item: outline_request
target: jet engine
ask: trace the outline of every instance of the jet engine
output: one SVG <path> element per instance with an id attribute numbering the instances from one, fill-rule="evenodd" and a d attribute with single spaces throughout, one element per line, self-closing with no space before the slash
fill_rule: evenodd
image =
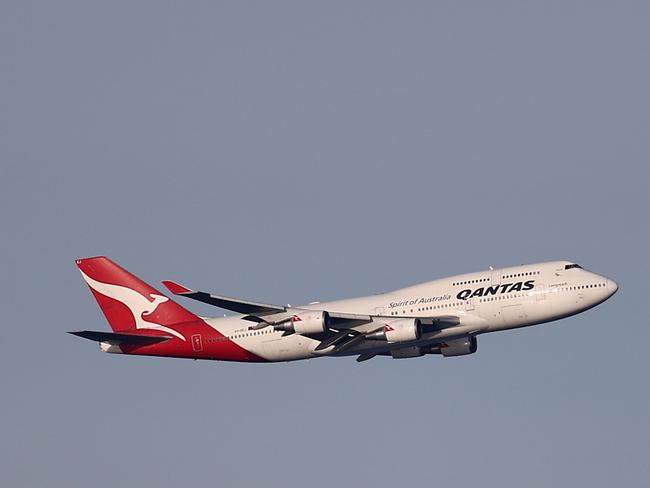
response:
<path id="1" fill-rule="evenodd" d="M 290 333 L 294 333 L 304 335 L 313 334 L 317 334 L 325 332 L 327 328 L 328 317 L 327 312 L 321 311 L 306 311 L 299 314 L 300 315 L 295 315 L 285 322 L 274 326 L 274 330 L 282 330 Z"/>
<path id="2" fill-rule="evenodd" d="M 421 325 L 419 319 L 397 319 L 386 324 L 382 330 L 366 335 L 366 339 L 375 340 L 384 340 L 390 343 L 413 341 L 419 339 L 421 335 Z"/>
<path id="3" fill-rule="evenodd" d="M 461 356 L 475 353 L 477 350 L 477 338 L 473 336 L 459 339 L 447 340 L 439 346 L 440 348 L 440 353 L 445 357 Z"/>
<path id="4" fill-rule="evenodd" d="M 413 347 L 408 347 L 400 349 L 397 349 L 390 351 L 390 355 L 395 359 L 410 358 L 424 356 L 425 352 L 422 347 L 416 346 L 411 346 Z"/>

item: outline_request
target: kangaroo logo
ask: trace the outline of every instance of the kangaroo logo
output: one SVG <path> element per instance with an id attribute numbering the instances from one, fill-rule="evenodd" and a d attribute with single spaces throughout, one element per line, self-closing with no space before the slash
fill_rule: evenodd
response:
<path id="1" fill-rule="evenodd" d="M 128 308 L 134 317 L 136 329 L 150 329 L 163 331 L 173 335 L 185 341 L 185 337 L 175 330 L 153 322 L 145 321 L 142 315 L 150 315 L 155 312 L 159 305 L 169 300 L 166 296 L 150 293 L 150 299 L 131 289 L 126 287 L 100 282 L 93 279 L 80 270 L 83 278 L 92 289 L 99 293 L 122 303 Z"/>

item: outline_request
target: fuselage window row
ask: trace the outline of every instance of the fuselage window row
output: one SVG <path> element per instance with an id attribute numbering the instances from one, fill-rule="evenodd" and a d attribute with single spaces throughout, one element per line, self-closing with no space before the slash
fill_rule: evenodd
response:
<path id="1" fill-rule="evenodd" d="M 453 282 L 451 286 L 460 286 L 490 281 L 490 278 L 479 278 L 481 279 L 468 280 L 457 282 Z M 530 272 L 526 272 L 506 275 L 502 276 L 502 279 L 506 279 L 520 277 L 539 275 L 541 271 L 532 271 Z"/>

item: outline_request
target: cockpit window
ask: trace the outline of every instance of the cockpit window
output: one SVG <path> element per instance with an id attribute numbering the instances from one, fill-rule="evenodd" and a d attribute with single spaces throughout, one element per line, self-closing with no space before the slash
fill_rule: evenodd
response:
<path id="1" fill-rule="evenodd" d="M 567 264 L 569 265 L 565 265 L 565 270 L 571 269 L 574 268 L 582 269 L 582 267 L 580 265 L 576 264 Z"/>

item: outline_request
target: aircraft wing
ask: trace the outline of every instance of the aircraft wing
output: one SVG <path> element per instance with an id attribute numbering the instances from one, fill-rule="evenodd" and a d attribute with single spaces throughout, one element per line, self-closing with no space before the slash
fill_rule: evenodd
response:
<path id="1" fill-rule="evenodd" d="M 212 294 L 205 292 L 192 290 L 180 284 L 170 280 L 166 280 L 162 282 L 169 291 L 177 295 L 183 296 L 225 309 L 244 314 L 252 314 L 256 316 L 262 316 L 286 312 L 287 307 L 268 304 L 235 298 Z"/>
<path id="2" fill-rule="evenodd" d="M 415 319 L 415 317 L 397 317 L 371 316 L 368 324 L 363 327 L 349 327 L 351 328 L 331 326 L 329 332 L 315 349 L 316 352 L 328 350 L 328 354 L 339 353 L 361 343 L 369 336 L 373 336 L 383 330 L 391 321 L 407 319 Z M 460 318 L 456 316 L 440 316 L 436 317 L 417 317 L 423 333 L 430 333 L 457 326 L 460 324 Z M 375 354 L 366 357 L 362 355 L 360 361 L 371 359 Z"/>
<path id="3" fill-rule="evenodd" d="M 228 310 L 246 315 L 244 319 L 254 322 L 271 324 L 285 322 L 291 319 L 299 309 L 282 306 L 223 296 L 200 291 L 195 291 L 169 279 L 162 282 L 169 291 L 176 295 L 183 296 Z M 350 328 L 372 321 L 371 315 L 328 312 L 329 324 L 337 328 Z"/>

